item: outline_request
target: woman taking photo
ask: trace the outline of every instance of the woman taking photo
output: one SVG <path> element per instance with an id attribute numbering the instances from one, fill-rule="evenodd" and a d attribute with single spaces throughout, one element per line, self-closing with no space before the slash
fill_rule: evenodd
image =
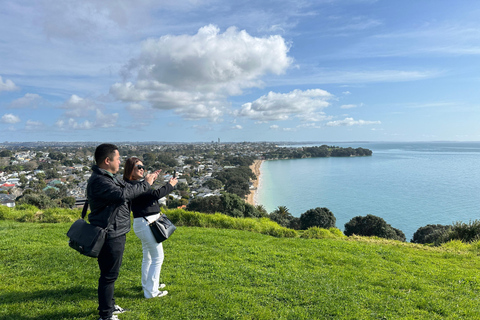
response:
<path id="1" fill-rule="evenodd" d="M 164 258 L 164 253 L 162 243 L 157 243 L 149 227 L 149 223 L 154 221 L 160 217 L 160 208 L 158 200 L 171 192 L 178 181 L 176 177 L 172 177 L 167 184 L 160 188 L 156 189 L 151 189 L 145 193 L 131 201 L 131 208 L 134 217 L 133 228 L 135 233 L 140 239 L 142 243 L 143 256 L 142 265 L 142 273 L 141 280 L 145 298 L 161 297 L 166 295 L 169 291 L 159 291 L 165 287 L 165 284 L 160 284 L 160 273 Z M 132 157 L 126 160 L 123 179 L 128 183 L 135 184 L 139 183 L 143 180 L 145 172 L 145 168 L 141 160 L 135 157 Z"/>

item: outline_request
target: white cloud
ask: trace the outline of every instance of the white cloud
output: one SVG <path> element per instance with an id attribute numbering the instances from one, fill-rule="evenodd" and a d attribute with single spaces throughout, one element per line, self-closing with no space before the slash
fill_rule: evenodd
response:
<path id="1" fill-rule="evenodd" d="M 313 128 L 317 129 L 322 127 L 321 126 L 314 122 L 312 123 L 306 123 L 298 125 L 297 128 Z"/>
<path id="2" fill-rule="evenodd" d="M 294 128 L 281 128 L 280 126 L 276 125 L 272 125 L 268 128 L 270 128 L 270 130 L 279 130 L 287 132 L 293 132 L 297 130 Z"/>
<path id="3" fill-rule="evenodd" d="M 286 94 L 281 93 L 269 92 L 268 94 L 261 97 L 253 102 L 242 105 L 241 109 L 234 114 L 261 121 L 288 120 L 291 116 L 308 117 L 314 114 L 318 117 L 318 110 L 329 106 L 327 100 L 333 97 L 329 92 L 319 89 L 312 89 L 303 91 L 297 89 Z"/>
<path id="4" fill-rule="evenodd" d="M 0 77 L 0 92 L 5 91 L 12 91 L 19 90 L 19 86 L 18 88 L 14 83 L 14 82 L 9 79 L 6 79 L 4 82 L 1 76 Z"/>
<path id="5" fill-rule="evenodd" d="M 235 130 L 240 130 L 244 128 L 240 125 L 236 125 L 231 128 Z"/>
<path id="6" fill-rule="evenodd" d="M 34 108 L 38 107 L 38 106 L 42 100 L 41 96 L 37 94 L 27 93 L 24 97 L 14 100 L 9 106 L 9 108 Z"/>
<path id="7" fill-rule="evenodd" d="M 144 112 L 146 109 L 146 107 L 138 103 L 132 103 L 127 106 L 127 110 L 129 110 L 131 112 Z"/>
<path id="8" fill-rule="evenodd" d="M 119 115 L 118 113 L 108 114 L 104 114 L 101 110 L 97 109 L 96 112 L 96 119 L 95 126 L 104 128 L 113 127 L 114 127 L 117 122 Z"/>
<path id="9" fill-rule="evenodd" d="M 343 126 L 366 125 L 381 124 L 381 122 L 379 121 L 374 121 L 356 120 L 352 119 L 354 118 L 348 117 L 343 120 L 339 120 L 331 121 L 327 122 L 326 126 Z"/>
<path id="10" fill-rule="evenodd" d="M 105 114 L 94 101 L 82 98 L 76 95 L 72 95 L 67 101 L 59 107 L 66 110 L 62 117 L 55 123 L 61 130 L 71 129 L 77 130 L 78 129 L 107 128 L 115 126 L 119 117 L 119 113 Z M 89 118 L 82 121 L 78 118 Z M 95 117 L 95 121 L 89 120 Z"/>
<path id="11" fill-rule="evenodd" d="M 83 117 L 88 115 L 90 111 L 98 109 L 94 102 L 87 99 L 82 98 L 74 94 L 64 103 L 59 108 L 66 109 L 65 114 L 66 117 L 75 117 L 73 118 Z"/>
<path id="12" fill-rule="evenodd" d="M 41 10 L 43 17 L 43 28 L 45 33 L 50 37 L 73 39 L 90 40 L 96 39 L 100 37 L 120 35 L 119 33 L 128 29 L 132 30 L 141 22 L 145 23 L 150 20 L 150 13 L 160 6 L 164 8 L 168 3 L 164 1 L 144 0 L 128 1 L 130 0 L 106 0 L 102 1 L 90 0 L 77 1 L 75 0 L 65 0 L 63 1 L 42 1 L 42 6 L 36 10 Z"/>
<path id="13" fill-rule="evenodd" d="M 4 114 L 1 119 L 0 122 L 9 124 L 13 124 L 17 123 L 21 121 L 19 117 L 15 115 L 11 114 Z"/>
<path id="14" fill-rule="evenodd" d="M 131 61 L 125 68 L 125 74 L 135 74 L 137 82 L 115 83 L 109 91 L 119 100 L 133 102 L 147 101 L 155 108 L 166 110 L 173 109 L 187 119 L 209 118 L 218 121 L 228 105 L 226 101 L 227 96 L 243 94 L 243 89 L 262 86 L 261 77 L 267 74 L 283 74 L 293 61 L 287 55 L 289 48 L 281 36 L 253 37 L 243 30 L 239 31 L 234 27 L 230 27 L 223 33 L 215 26 L 209 25 L 199 29 L 196 35 L 164 36 L 158 39 L 150 39 L 144 42 L 139 57 Z"/>
<path id="15" fill-rule="evenodd" d="M 39 130 L 44 128 L 44 124 L 43 123 L 39 121 L 27 120 L 25 127 L 25 129 L 30 131 Z"/>
<path id="16" fill-rule="evenodd" d="M 344 95 L 349 95 L 352 93 L 349 91 L 345 91 L 341 93 Z"/>
<path id="17" fill-rule="evenodd" d="M 86 120 L 82 123 L 77 122 L 75 119 L 71 118 L 70 119 L 64 120 L 61 119 L 56 122 L 57 127 L 58 127 L 62 130 L 82 130 L 91 129 L 95 126 L 94 125 L 93 123 L 87 120 Z"/>

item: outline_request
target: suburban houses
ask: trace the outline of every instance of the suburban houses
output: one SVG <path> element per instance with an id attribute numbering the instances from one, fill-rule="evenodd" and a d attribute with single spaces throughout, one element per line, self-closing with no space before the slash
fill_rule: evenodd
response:
<path id="1" fill-rule="evenodd" d="M 24 193 L 38 192 L 52 195 L 56 192 L 61 192 L 64 197 L 70 197 L 75 199 L 75 206 L 81 206 L 85 200 L 85 191 L 88 179 L 91 173 L 91 167 L 94 162 L 93 155 L 95 145 L 90 143 L 73 147 L 69 145 L 44 146 L 40 145 L 20 146 L 4 146 L 0 143 L 0 201 L 2 205 L 11 207 L 15 206 L 15 200 L 20 198 Z M 229 168 L 233 168 L 237 166 L 230 163 L 229 159 L 250 157 L 254 159 L 261 158 L 263 153 L 276 146 L 268 143 L 242 143 L 222 144 L 214 142 L 202 144 L 150 144 L 144 145 L 128 143 L 124 144 L 118 144 L 124 162 L 128 156 L 139 156 L 151 171 L 162 167 L 165 182 L 170 178 L 173 170 L 177 172 L 179 182 L 176 189 L 170 196 L 174 199 L 202 197 L 220 194 L 220 189 L 211 189 L 204 185 L 208 180 L 212 179 L 212 174 Z M 169 158 L 162 158 L 162 154 L 168 154 Z M 165 183 L 158 181 L 155 183 Z"/>

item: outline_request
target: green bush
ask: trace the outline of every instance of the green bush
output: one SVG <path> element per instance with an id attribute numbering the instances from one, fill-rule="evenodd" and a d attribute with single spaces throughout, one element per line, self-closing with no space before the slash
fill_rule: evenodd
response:
<path id="1" fill-rule="evenodd" d="M 244 230 L 265 234 L 277 237 L 295 237 L 298 235 L 296 231 L 281 226 L 267 218 L 235 218 L 218 213 L 212 214 L 208 214 L 191 211 L 187 211 L 180 209 L 164 210 L 170 220 L 177 226 L 205 227 Z"/>
<path id="2" fill-rule="evenodd" d="M 405 242 L 406 238 L 404 234 L 401 230 L 394 228 L 390 225 L 386 223 L 385 219 L 372 215 L 368 215 L 364 217 L 360 216 L 355 217 L 345 224 L 345 235 L 350 236 L 354 234 L 362 236 L 376 236 L 381 238 L 397 240 Z"/>
<path id="3" fill-rule="evenodd" d="M 311 227 L 302 233 L 300 237 L 302 238 L 313 239 L 329 239 L 340 238 L 344 238 L 346 237 L 339 229 L 335 228 L 331 228 L 327 229 L 316 227 Z"/>
<path id="4" fill-rule="evenodd" d="M 0 220 L 5 220 L 10 214 L 11 210 L 12 209 L 6 206 L 0 205 Z"/>
<path id="5" fill-rule="evenodd" d="M 332 212 L 328 208 L 324 208 L 316 207 L 318 208 L 308 210 L 300 216 L 300 225 L 302 230 L 306 230 L 311 227 L 318 227 L 327 229 L 333 227 L 335 227 L 336 219 Z"/>
<path id="6" fill-rule="evenodd" d="M 451 229 L 448 233 L 445 238 L 445 242 L 453 240 L 459 240 L 465 242 L 473 242 L 480 239 L 480 220 L 475 220 L 468 223 L 458 222 L 454 223 Z"/>
<path id="7" fill-rule="evenodd" d="M 430 224 L 420 228 L 415 232 L 411 241 L 412 243 L 427 244 L 439 244 L 444 242 L 448 234 L 452 227 L 444 225 L 438 224 L 434 225 Z"/>

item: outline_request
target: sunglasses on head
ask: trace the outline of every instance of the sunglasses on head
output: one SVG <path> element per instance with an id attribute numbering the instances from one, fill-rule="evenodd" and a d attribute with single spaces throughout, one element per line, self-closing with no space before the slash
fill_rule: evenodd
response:
<path id="1" fill-rule="evenodd" d="M 145 166 L 143 165 L 136 165 L 136 166 L 138 170 L 143 170 L 141 169 L 145 170 Z"/>

